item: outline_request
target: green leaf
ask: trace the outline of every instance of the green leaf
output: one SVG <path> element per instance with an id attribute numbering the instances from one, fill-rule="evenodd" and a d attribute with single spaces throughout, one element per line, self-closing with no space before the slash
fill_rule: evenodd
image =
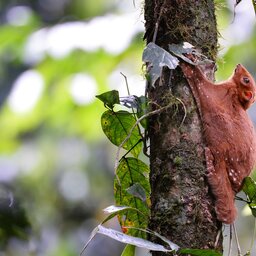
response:
<path id="1" fill-rule="evenodd" d="M 149 76 L 153 87 L 156 81 L 161 75 L 163 67 L 167 66 L 170 69 L 174 69 L 178 66 L 179 60 L 168 52 L 162 48 L 151 42 L 147 46 L 144 50 L 142 60 L 146 63 L 150 63 Z"/>
<path id="2" fill-rule="evenodd" d="M 120 104 L 119 96 L 119 92 L 116 90 L 111 90 L 113 91 L 109 91 L 99 95 L 96 95 L 96 99 L 97 98 L 103 102 L 104 104 L 104 106 L 108 106 L 110 109 L 114 109 L 113 108 L 115 104 Z"/>
<path id="3" fill-rule="evenodd" d="M 101 125 L 103 130 L 105 134 L 108 138 L 114 145 L 119 146 L 126 138 L 130 132 L 133 126 L 136 122 L 136 120 L 132 114 L 126 111 L 122 111 L 114 112 L 109 110 L 105 112 L 104 112 L 101 118 Z M 136 158 L 140 154 L 142 147 L 142 143 L 137 143 L 141 140 L 141 136 L 139 132 L 139 128 L 135 127 L 132 132 L 130 137 L 123 146 L 123 148 L 127 150 L 131 150 L 131 152 Z"/>
<path id="4" fill-rule="evenodd" d="M 146 228 L 148 223 L 149 209 L 147 203 L 149 200 L 150 192 L 149 177 L 149 169 L 147 165 L 138 159 L 134 158 L 124 158 L 120 163 L 117 169 L 117 177 L 114 182 L 115 199 L 117 205 L 124 205 L 129 206 L 135 208 L 145 215 L 142 215 L 137 212 L 133 211 L 127 211 L 122 213 L 118 215 L 121 227 L 129 227 Z M 129 191 L 133 185 L 138 184 L 143 190 L 145 194 L 144 196 L 146 200 L 143 200 Z M 144 233 L 137 230 L 128 229 L 126 233 L 138 236 L 145 237 Z"/>
<path id="5" fill-rule="evenodd" d="M 244 180 L 243 188 L 242 188 L 246 195 L 247 195 L 251 202 L 254 201 L 256 201 L 256 184 L 254 180 L 250 177 L 246 177 Z"/>
<path id="6" fill-rule="evenodd" d="M 250 177 L 246 177 L 244 180 L 243 189 L 244 192 L 247 196 L 248 197 L 250 202 L 248 204 L 251 210 L 254 217 L 256 217 L 256 184 L 254 180 Z"/>
<path id="7" fill-rule="evenodd" d="M 207 249 L 182 249 L 178 251 L 180 252 L 178 253 L 183 254 L 189 254 L 193 256 L 221 256 L 223 255 L 219 252 L 213 250 Z"/>
<path id="8" fill-rule="evenodd" d="M 144 189 L 140 184 L 136 183 L 131 186 L 132 187 L 127 188 L 127 192 L 135 197 L 136 197 L 142 200 L 142 201 L 146 201 L 147 197 L 146 199 L 146 193 Z"/>
<path id="9" fill-rule="evenodd" d="M 122 256 L 134 256 L 135 254 L 135 246 L 133 245 L 128 244 L 128 246 L 127 244 L 121 255 Z"/>

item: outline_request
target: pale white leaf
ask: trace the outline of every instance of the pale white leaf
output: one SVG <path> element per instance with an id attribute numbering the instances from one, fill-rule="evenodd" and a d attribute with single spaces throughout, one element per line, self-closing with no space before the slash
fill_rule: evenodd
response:
<path id="1" fill-rule="evenodd" d="M 180 249 L 180 247 L 176 244 L 172 242 L 165 237 L 156 232 L 149 229 L 145 229 L 132 227 L 127 227 L 130 228 L 142 231 L 146 233 L 148 233 L 155 236 L 159 238 L 163 241 L 168 244 L 171 249 L 176 251 Z"/>
<path id="2" fill-rule="evenodd" d="M 109 228 L 105 228 L 104 226 L 99 225 L 98 228 L 98 233 L 105 235 L 113 239 L 123 243 L 134 245 L 138 247 L 144 248 L 153 251 L 157 251 L 168 252 L 172 251 L 159 244 L 154 243 L 144 239 L 127 235 L 118 231 Z"/>
<path id="3" fill-rule="evenodd" d="M 148 70 L 151 81 L 151 84 L 153 87 L 157 79 L 161 76 L 162 70 L 163 67 L 166 66 L 170 69 L 175 69 L 177 66 L 179 62 L 178 58 L 172 55 L 168 52 L 154 43 L 150 42 L 144 50 L 142 60 L 146 63 L 150 63 L 148 67 L 150 68 Z"/>
<path id="4" fill-rule="evenodd" d="M 130 209 L 132 207 L 122 206 L 118 206 L 112 205 L 108 207 L 104 209 L 103 208 L 103 212 L 107 214 L 109 213 L 113 213 L 121 211 L 126 209 Z"/>

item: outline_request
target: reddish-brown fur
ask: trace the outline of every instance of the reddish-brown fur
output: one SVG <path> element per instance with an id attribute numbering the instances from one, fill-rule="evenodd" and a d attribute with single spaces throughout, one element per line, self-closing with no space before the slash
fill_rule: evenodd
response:
<path id="1" fill-rule="evenodd" d="M 181 63 L 181 67 L 191 89 L 199 109 L 203 125 L 204 136 L 206 147 L 205 151 L 207 166 L 207 176 L 209 184 L 216 200 L 215 206 L 217 217 L 220 221 L 229 224 L 233 223 L 236 217 L 236 210 L 234 202 L 234 195 L 241 190 L 243 179 L 249 175 L 255 165 L 256 155 L 256 139 L 253 125 L 246 111 L 254 102 L 256 98 L 256 87 L 254 79 L 251 75 L 242 65 L 238 64 L 232 76 L 228 80 L 218 84 L 215 84 L 206 79 L 199 67 L 185 63 Z"/>

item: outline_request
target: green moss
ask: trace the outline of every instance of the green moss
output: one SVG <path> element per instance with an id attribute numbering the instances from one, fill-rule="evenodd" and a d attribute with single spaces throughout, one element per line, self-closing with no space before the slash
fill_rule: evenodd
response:
<path id="1" fill-rule="evenodd" d="M 176 166 L 180 166 L 182 163 L 182 158 L 178 156 L 176 156 L 173 161 Z"/>

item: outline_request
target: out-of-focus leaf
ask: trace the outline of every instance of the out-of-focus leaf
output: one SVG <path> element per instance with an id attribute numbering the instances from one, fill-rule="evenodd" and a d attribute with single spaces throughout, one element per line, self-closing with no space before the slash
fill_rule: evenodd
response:
<path id="1" fill-rule="evenodd" d="M 136 120 L 132 114 L 126 111 L 121 111 L 115 112 L 111 111 L 107 111 L 105 112 L 104 112 L 101 118 L 101 122 L 102 128 L 105 134 L 111 142 L 117 146 L 119 146 L 126 138 L 130 132 L 133 126 L 136 122 Z M 135 157 L 139 157 L 138 156 L 141 151 L 142 147 L 142 143 L 138 143 L 141 138 L 138 127 L 136 127 L 132 132 L 130 137 L 123 146 L 123 148 L 127 150 L 131 150 L 131 152 Z"/>
<path id="2" fill-rule="evenodd" d="M 113 109 L 115 104 L 120 104 L 119 96 L 119 92 L 116 90 L 111 90 L 113 91 L 109 91 L 101 94 L 100 95 L 96 95 L 96 99 L 97 98 L 103 102 L 105 106 L 107 106 L 111 109 Z"/>
<path id="3" fill-rule="evenodd" d="M 127 244 L 123 251 L 121 255 L 122 256 L 134 256 L 135 254 L 135 246 L 133 245 L 128 244 L 128 246 Z"/>
<path id="4" fill-rule="evenodd" d="M 179 253 L 182 254 L 189 254 L 193 256 L 222 256 L 222 254 L 216 251 L 207 249 L 183 249 L 179 250 Z"/>
<path id="5" fill-rule="evenodd" d="M 170 252 L 172 250 L 170 250 L 159 244 L 153 243 L 147 240 L 137 237 L 130 236 L 115 230 L 108 228 L 102 227 L 104 226 L 99 225 L 98 228 L 98 233 L 105 235 L 120 242 L 129 244 L 134 245 L 138 247 L 144 248 L 149 250 L 154 251 Z"/>
<path id="6" fill-rule="evenodd" d="M 246 177 L 244 180 L 243 189 L 244 193 L 246 194 L 249 199 L 249 203 L 248 204 L 251 210 L 254 217 L 256 217 L 256 184 L 254 180 L 250 177 Z"/>
<path id="7" fill-rule="evenodd" d="M 150 63 L 149 70 L 148 69 L 151 82 L 151 84 L 153 87 L 157 79 L 161 76 L 162 68 L 166 66 L 170 69 L 175 69 L 180 61 L 175 57 L 168 52 L 162 48 L 151 42 L 147 46 L 144 50 L 142 58 L 143 62 L 148 63 Z"/>
<path id="8" fill-rule="evenodd" d="M 8 188 L 1 184 L 0 187 L 0 224 L 0 249 L 7 243 L 8 239 L 15 237 L 17 238 L 26 240 L 29 234 L 30 224 L 27 217 L 25 210 L 20 206 L 19 202 L 15 196 Z"/>
<path id="9" fill-rule="evenodd" d="M 36 17 L 34 16 L 28 24 L 24 26 L 17 28 L 16 26 L 8 25 L 5 24 L 0 27 L 0 39 L 1 43 L 0 46 L 0 55 L 1 55 L 5 52 L 12 50 L 12 54 L 16 54 L 13 56 L 20 57 L 21 59 L 22 53 L 22 47 L 26 41 L 27 39 L 31 34 L 38 26 L 39 25 Z"/>
<path id="10" fill-rule="evenodd" d="M 114 182 L 115 199 L 117 205 L 124 205 L 136 208 L 142 213 L 144 214 L 144 216 L 138 213 L 133 211 L 129 211 L 123 212 L 118 215 L 121 227 L 129 227 L 146 228 L 148 223 L 149 209 L 147 202 L 149 200 L 150 192 L 149 178 L 148 177 L 149 173 L 149 169 L 147 165 L 138 159 L 134 158 L 124 158 L 120 163 L 117 169 L 116 173 L 119 179 L 116 178 Z M 130 187 L 135 184 L 139 184 L 144 191 L 146 200 L 144 201 L 128 192 Z M 128 228 L 127 233 L 130 234 L 145 237 L 145 234 Z"/>

